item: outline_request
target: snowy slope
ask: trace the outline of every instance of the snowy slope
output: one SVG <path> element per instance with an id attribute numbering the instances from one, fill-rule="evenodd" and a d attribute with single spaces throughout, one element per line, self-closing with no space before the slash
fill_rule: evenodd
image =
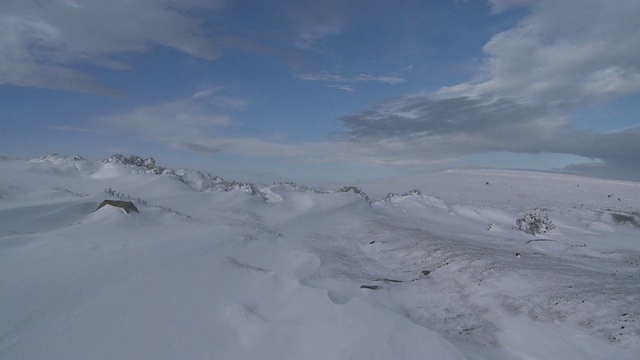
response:
<path id="1" fill-rule="evenodd" d="M 454 171 L 427 176 L 358 184 L 370 197 L 351 188 L 326 193 L 289 183 L 259 187 L 193 171 L 164 169 L 147 159 L 116 157 L 93 163 L 79 157 L 49 156 L 32 161 L 0 160 L 0 359 L 19 359 L 585 359 L 636 359 L 640 349 L 640 184 L 536 173 L 505 171 Z M 141 213 L 127 214 L 109 205 L 94 211 L 103 199 L 133 200 Z M 547 233 L 527 233 L 526 223 L 534 214 L 549 225 Z M 417 186 L 422 192 L 404 192 Z"/>

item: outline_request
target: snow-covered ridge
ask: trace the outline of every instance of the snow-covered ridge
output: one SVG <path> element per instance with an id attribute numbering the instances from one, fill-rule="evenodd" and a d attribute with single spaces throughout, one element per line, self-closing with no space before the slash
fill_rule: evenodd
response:
<path id="1" fill-rule="evenodd" d="M 198 191 L 232 191 L 236 190 L 245 192 L 252 195 L 263 195 L 255 184 L 234 181 L 228 181 L 212 174 L 196 170 L 182 169 L 176 170 L 156 165 L 154 157 L 150 157 L 145 159 L 136 155 L 132 155 L 128 157 L 118 154 L 116 154 L 102 161 L 104 163 L 118 163 L 130 167 L 132 171 L 140 173 L 173 176 Z"/>
<path id="2" fill-rule="evenodd" d="M 554 211 L 543 207 L 515 207 L 507 210 L 495 206 L 458 203 L 443 199 L 435 195 L 427 195 L 417 188 L 401 193 L 390 192 L 383 198 L 372 198 L 360 188 L 355 186 L 344 186 L 334 191 L 311 188 L 291 182 L 284 182 L 261 186 L 250 183 L 224 179 L 218 176 L 197 170 L 183 169 L 177 170 L 157 165 L 153 157 L 145 158 L 136 155 L 126 156 L 115 154 L 101 161 L 92 162 L 80 156 L 62 156 L 51 154 L 28 162 L 49 165 L 46 170 L 62 176 L 70 176 L 76 173 L 87 176 L 106 179 L 140 175 L 178 180 L 198 192 L 230 192 L 237 191 L 261 198 L 265 202 L 273 204 L 281 203 L 287 199 L 295 207 L 310 208 L 326 201 L 320 201 L 323 195 L 344 193 L 355 195 L 354 199 L 361 199 L 369 205 L 386 212 L 394 208 L 411 217 L 447 222 L 451 216 L 457 216 L 460 224 L 476 224 L 490 232 L 508 235 L 516 231 L 527 233 L 534 236 L 542 236 L 557 229 Z M 573 205 L 571 210 L 581 211 L 593 219 L 604 213 L 606 222 L 594 221 L 582 221 L 581 227 L 594 228 L 607 228 L 613 225 L 633 225 L 640 223 L 639 210 L 628 204 L 637 204 L 631 196 L 623 195 L 624 200 L 612 194 L 606 194 L 607 206 L 597 206 Z M 538 181 L 545 176 L 541 173 L 524 172 L 522 178 L 517 177 L 518 172 L 501 170 L 493 172 L 488 170 L 450 171 L 443 173 L 457 176 L 467 182 L 475 176 L 479 179 L 492 179 L 491 183 L 478 181 L 479 187 L 478 195 L 491 194 L 497 190 L 496 195 L 503 196 L 515 187 L 508 182 L 516 178 L 518 182 L 531 180 Z M 121 199 L 145 203 L 142 197 L 109 187 L 104 192 Z M 585 182 L 593 188 L 593 179 L 551 174 L 550 179 L 556 182 L 566 179 L 564 183 Z M 599 185 L 622 185 L 624 189 L 636 185 L 640 195 L 640 184 L 598 181 Z M 527 200 L 531 196 L 526 193 L 513 194 L 517 201 Z M 582 191 L 578 184 L 576 189 L 571 185 L 571 191 Z M 447 186 L 457 183 L 446 180 Z M 567 200 L 576 196 L 568 195 Z M 531 187 L 528 182 L 524 187 Z M 604 203 L 604 196 L 599 203 Z M 612 208 L 611 204 L 620 206 Z"/>
<path id="3" fill-rule="evenodd" d="M 317 194 L 330 193 L 326 190 L 311 188 L 291 182 L 281 182 L 266 186 L 259 186 L 252 183 L 224 179 L 213 174 L 197 170 L 185 169 L 173 169 L 157 165 L 153 157 L 144 158 L 136 155 L 126 156 L 119 154 L 115 154 L 103 160 L 93 163 L 80 156 L 60 156 L 56 154 L 49 154 L 31 162 L 48 162 L 62 167 L 73 165 L 78 171 L 93 174 L 102 169 L 101 165 L 119 164 L 125 167 L 131 174 L 145 174 L 171 176 L 186 184 L 195 190 L 204 192 L 219 191 L 240 191 L 267 199 L 268 193 L 277 188 L 293 192 L 307 192 Z M 367 194 L 357 187 L 351 186 L 346 186 L 336 191 L 353 193 L 371 203 Z"/>

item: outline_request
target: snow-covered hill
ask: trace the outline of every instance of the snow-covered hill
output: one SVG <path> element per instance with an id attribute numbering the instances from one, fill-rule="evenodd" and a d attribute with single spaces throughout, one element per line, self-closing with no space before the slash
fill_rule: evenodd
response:
<path id="1" fill-rule="evenodd" d="M 529 172 L 476 170 L 456 171 L 359 184 L 334 191 L 317 190 L 287 182 L 265 186 L 229 181 L 202 172 L 162 168 L 151 159 L 117 156 L 95 163 L 79 157 L 48 156 L 32 161 L 0 159 L 0 359 L 586 359 L 636 359 L 640 351 L 640 184 Z M 95 210 L 104 199 L 132 200 L 141 212 L 129 214 L 110 206 Z"/>

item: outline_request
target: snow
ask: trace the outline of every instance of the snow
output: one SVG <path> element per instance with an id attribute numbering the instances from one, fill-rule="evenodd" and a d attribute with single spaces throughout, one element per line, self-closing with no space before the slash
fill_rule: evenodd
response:
<path id="1" fill-rule="evenodd" d="M 366 193 L 320 191 L 289 183 L 259 187 L 228 181 L 198 171 L 157 169 L 154 162 L 139 159 L 140 166 L 117 161 L 91 162 L 79 157 L 46 156 L 38 160 L 0 160 L 0 358 L 5 359 L 458 359 L 636 359 L 640 349 L 640 184 L 549 174 L 513 171 L 465 170 L 355 184 Z M 517 229 L 516 221 L 531 213 L 547 217 L 556 227 L 545 233 L 529 234 Z M 95 211 L 102 199 L 132 200 L 141 212 L 128 214 L 109 205 Z"/>

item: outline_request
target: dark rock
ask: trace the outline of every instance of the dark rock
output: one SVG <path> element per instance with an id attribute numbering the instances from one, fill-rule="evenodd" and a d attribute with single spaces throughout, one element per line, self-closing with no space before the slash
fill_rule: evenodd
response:
<path id="1" fill-rule="evenodd" d="M 115 154 L 110 157 L 104 160 L 103 159 L 103 163 L 120 163 L 124 165 L 137 167 L 158 175 L 162 174 L 166 170 L 170 170 L 160 166 L 156 166 L 154 157 L 150 157 L 146 159 L 136 155 L 132 155 L 128 157 L 124 156 L 121 154 Z"/>
<path id="2" fill-rule="evenodd" d="M 381 279 L 376 279 L 373 281 L 379 281 L 387 283 L 401 283 L 404 281 L 399 280 L 383 278 L 379 278 Z"/>
<path id="3" fill-rule="evenodd" d="M 376 285 L 361 285 L 360 288 L 363 289 L 377 290 L 381 289 L 381 287 Z"/>
<path id="4" fill-rule="evenodd" d="M 624 214 L 626 213 L 613 213 L 612 212 L 611 217 L 614 222 L 619 225 L 626 224 L 630 224 L 636 227 L 640 228 L 640 216 L 636 213 Z"/>
<path id="5" fill-rule="evenodd" d="M 422 275 L 426 276 L 429 275 L 431 271 L 427 270 L 423 270 L 425 271 L 422 271 Z"/>
<path id="6" fill-rule="evenodd" d="M 368 195 L 362 191 L 362 190 L 357 187 L 353 186 L 345 186 L 340 189 L 337 191 L 341 193 L 345 193 L 349 192 L 354 193 L 366 200 L 369 205 L 373 204 L 372 203 L 372 202 Z"/>
<path id="7" fill-rule="evenodd" d="M 135 205 L 131 201 L 109 200 L 104 200 L 98 207 L 96 210 L 98 210 L 103 207 L 103 206 L 108 205 L 116 207 L 123 209 L 126 213 L 134 212 L 139 213 L 139 211 Z"/>

